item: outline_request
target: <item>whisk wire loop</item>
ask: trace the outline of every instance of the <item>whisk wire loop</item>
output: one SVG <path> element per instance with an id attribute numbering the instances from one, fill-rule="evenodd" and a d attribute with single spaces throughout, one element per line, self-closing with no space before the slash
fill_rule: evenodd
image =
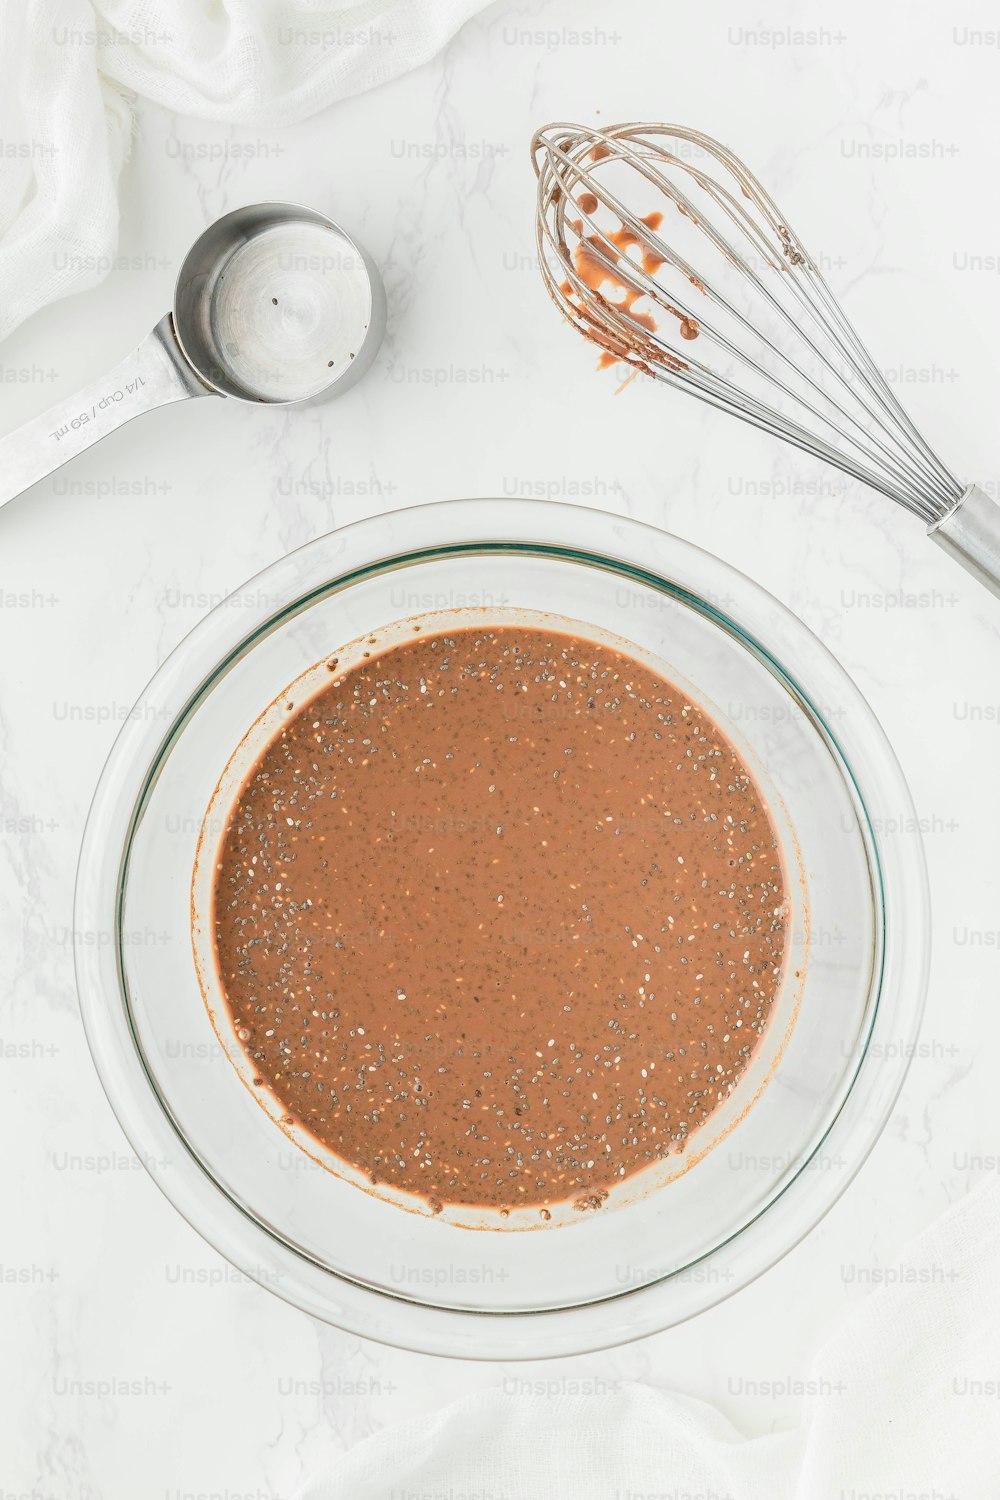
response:
<path id="1" fill-rule="evenodd" d="M 876 489 L 932 526 L 960 504 L 964 490 L 919 432 L 832 293 L 820 270 L 762 185 L 731 151 L 698 132 L 674 125 L 626 124 L 603 130 L 556 123 L 536 133 L 531 146 L 538 182 L 537 245 L 545 286 L 562 315 L 603 350 L 604 363 L 623 362 L 789 442 Z M 667 211 L 675 215 L 676 233 L 663 228 Z"/>

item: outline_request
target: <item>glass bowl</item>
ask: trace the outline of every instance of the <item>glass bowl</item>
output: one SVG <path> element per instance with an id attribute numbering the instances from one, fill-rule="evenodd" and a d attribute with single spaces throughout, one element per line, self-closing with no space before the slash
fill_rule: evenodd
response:
<path id="1" fill-rule="evenodd" d="M 239 1269 L 312 1315 L 368 1337 L 428 1352 L 503 1359 L 545 1357 L 607 1346 L 680 1322 L 748 1283 L 794 1245 L 834 1203 L 876 1140 L 900 1087 L 922 1012 L 928 957 L 928 900 L 922 851 L 906 783 L 877 721 L 845 673 L 798 619 L 741 574 L 680 539 L 620 517 L 552 502 L 469 500 L 399 511 L 330 533 L 282 559 L 216 608 L 166 661 L 134 708 L 109 757 L 88 820 L 77 881 L 75 954 L 84 1023 L 98 1070 L 117 1116 L 149 1172 L 188 1221 Z M 555 1213 L 551 1223 L 410 1211 L 369 1191 L 280 1118 L 280 1106 L 243 1086 L 247 1065 L 206 962 L 205 881 L 239 779 L 279 722 L 289 683 L 301 701 L 330 656 L 370 637 L 387 644 L 417 615 L 424 629 L 534 621 L 541 614 L 583 635 L 616 641 L 689 692 L 725 730 L 759 779 L 777 826 L 788 876 L 790 957 L 765 1036 L 740 1084 L 683 1155 L 629 1179 L 597 1214 Z M 369 945 L 378 963 L 377 934 L 358 932 L 339 939 Z"/>

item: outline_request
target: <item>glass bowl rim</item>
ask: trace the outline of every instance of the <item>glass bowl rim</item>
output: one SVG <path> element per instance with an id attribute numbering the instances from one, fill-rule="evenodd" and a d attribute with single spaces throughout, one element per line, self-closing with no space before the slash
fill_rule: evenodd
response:
<path id="1" fill-rule="evenodd" d="M 187 1221 L 232 1264 L 306 1312 L 360 1335 L 425 1352 L 484 1358 L 541 1358 L 615 1345 L 672 1326 L 728 1297 L 776 1263 L 818 1223 L 850 1183 L 878 1139 L 902 1085 L 924 1007 L 929 955 L 929 898 L 921 839 L 908 788 L 886 736 L 863 696 L 830 652 L 792 612 L 740 571 L 670 533 L 617 514 L 561 502 L 483 498 L 446 501 L 383 513 L 326 533 L 269 564 L 235 592 L 257 591 L 264 602 L 235 612 L 224 600 L 191 629 L 152 677 L 136 706 L 183 700 L 166 729 L 155 712 L 128 716 L 110 752 L 91 804 L 78 865 L 74 920 L 76 932 L 105 934 L 114 913 L 110 942 L 73 945 L 85 1033 L 103 1086 L 121 1126 L 155 1182 Z M 228 667 L 285 619 L 359 578 L 432 557 L 520 550 L 608 567 L 679 598 L 750 649 L 808 714 L 829 743 L 864 815 L 883 942 L 867 1039 L 841 1107 L 812 1152 L 760 1214 L 702 1258 L 700 1280 L 674 1274 L 601 1300 L 542 1312 L 444 1309 L 350 1281 L 290 1247 L 226 1194 L 173 1121 L 145 1061 L 130 1019 L 120 932 L 128 854 L 146 791 L 190 714 Z M 828 687 L 821 701 L 851 706 L 844 729 L 835 733 L 815 702 L 820 685 Z M 883 1031 L 912 1044 L 877 1058 L 870 1044 Z M 836 1139 L 837 1149 L 811 1183 L 804 1168 Z M 904 816 L 890 839 L 880 807 Z M 897 908 L 906 912 L 906 937 L 884 916 Z M 731 615 L 712 602 L 723 598 L 737 607 Z M 408 545 L 386 547 L 397 530 Z M 724 1284 L 710 1279 L 726 1263 Z"/>

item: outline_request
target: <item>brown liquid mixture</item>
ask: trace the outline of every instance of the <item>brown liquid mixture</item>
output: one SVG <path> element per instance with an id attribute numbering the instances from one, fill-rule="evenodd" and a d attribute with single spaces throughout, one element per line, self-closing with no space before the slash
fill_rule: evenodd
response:
<path id="1" fill-rule="evenodd" d="M 436 1211 L 445 1203 L 509 1210 L 571 1201 L 580 1209 L 600 1207 L 612 1186 L 656 1160 L 678 1152 L 737 1084 L 766 1025 L 779 982 L 784 942 L 784 882 L 776 834 L 753 778 L 717 725 L 656 672 L 603 645 L 551 631 L 510 626 L 414 637 L 334 679 L 291 717 L 263 752 L 242 789 L 220 845 L 213 893 L 218 972 L 243 1047 L 290 1117 L 373 1182 L 418 1194 Z"/>

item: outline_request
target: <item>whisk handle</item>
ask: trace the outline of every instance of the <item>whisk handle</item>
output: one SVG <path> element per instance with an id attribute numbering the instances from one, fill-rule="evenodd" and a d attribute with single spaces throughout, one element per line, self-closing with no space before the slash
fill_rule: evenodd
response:
<path id="1" fill-rule="evenodd" d="M 985 587 L 1000 598 L 1000 507 L 981 489 L 973 485 L 967 489 L 956 507 L 946 517 L 928 527 L 928 534 L 938 546 L 956 560 Z"/>

